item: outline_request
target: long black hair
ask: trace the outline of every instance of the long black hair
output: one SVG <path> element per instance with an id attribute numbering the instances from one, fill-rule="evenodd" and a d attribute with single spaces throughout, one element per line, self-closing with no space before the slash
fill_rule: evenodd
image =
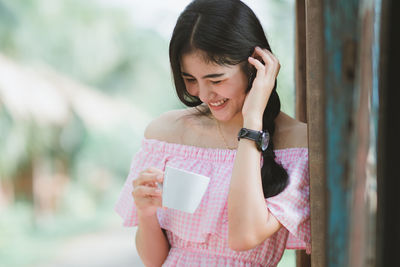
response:
<path id="1" fill-rule="evenodd" d="M 183 55 L 198 50 L 204 52 L 206 60 L 222 65 L 235 65 L 242 63 L 242 69 L 249 79 L 249 83 L 246 92 L 250 91 L 256 69 L 247 62 L 248 57 L 252 55 L 256 46 L 267 49 L 272 52 L 260 22 L 252 10 L 240 0 L 195 0 L 190 3 L 180 15 L 174 29 L 169 48 L 170 62 L 177 94 L 180 100 L 189 107 L 198 107 L 203 103 L 199 98 L 188 93 L 181 75 L 181 60 Z M 280 100 L 276 90 L 276 82 L 263 115 L 263 130 L 267 130 L 271 136 L 268 148 L 263 154 L 263 165 L 261 172 L 263 190 L 265 198 L 277 195 L 287 186 L 288 175 L 284 168 L 276 162 L 272 139 L 275 129 L 274 121 L 280 111 Z"/>

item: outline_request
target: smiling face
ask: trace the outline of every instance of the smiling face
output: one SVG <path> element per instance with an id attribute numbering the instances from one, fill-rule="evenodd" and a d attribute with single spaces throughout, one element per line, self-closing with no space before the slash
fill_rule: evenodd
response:
<path id="1" fill-rule="evenodd" d="M 241 69 L 240 64 L 236 65 L 223 66 L 212 62 L 207 62 L 203 54 L 197 51 L 182 56 L 181 65 L 181 72 L 185 85 L 187 91 L 190 95 L 197 96 L 203 103 L 207 104 L 215 118 L 221 121 L 229 121 L 241 115 L 242 107 L 246 96 L 245 91 L 248 85 L 248 78 Z"/>

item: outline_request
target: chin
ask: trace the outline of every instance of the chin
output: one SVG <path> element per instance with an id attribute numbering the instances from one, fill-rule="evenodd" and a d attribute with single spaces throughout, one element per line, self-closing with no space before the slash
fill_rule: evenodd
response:
<path id="1" fill-rule="evenodd" d="M 237 113 L 234 114 L 230 112 L 228 113 L 229 112 L 224 113 L 212 112 L 213 116 L 219 121 L 224 122 L 228 122 L 234 118 L 239 114 Z"/>

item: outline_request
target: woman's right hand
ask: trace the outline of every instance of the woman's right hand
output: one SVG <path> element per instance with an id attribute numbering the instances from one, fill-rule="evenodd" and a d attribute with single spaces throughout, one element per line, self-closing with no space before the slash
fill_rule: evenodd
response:
<path id="1" fill-rule="evenodd" d="M 162 183 L 164 175 L 164 172 L 154 167 L 151 167 L 147 169 L 140 172 L 138 178 L 133 181 L 133 188 L 132 195 L 134 199 L 138 214 L 138 216 L 143 217 L 147 217 L 152 216 L 156 214 L 157 208 L 162 207 L 162 190 L 158 188 L 158 183 Z"/>

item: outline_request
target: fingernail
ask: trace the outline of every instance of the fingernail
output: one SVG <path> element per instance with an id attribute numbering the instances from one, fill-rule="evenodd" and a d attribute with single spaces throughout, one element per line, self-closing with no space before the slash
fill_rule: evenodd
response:
<path id="1" fill-rule="evenodd" d="M 155 191 L 157 194 L 163 192 L 159 189 L 156 189 Z"/>

